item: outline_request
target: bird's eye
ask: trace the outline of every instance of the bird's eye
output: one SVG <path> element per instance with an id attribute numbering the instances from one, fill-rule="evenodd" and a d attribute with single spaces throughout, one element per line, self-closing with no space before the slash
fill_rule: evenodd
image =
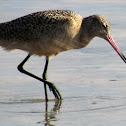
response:
<path id="1" fill-rule="evenodd" d="M 107 26 L 104 24 L 102 24 L 102 26 L 105 30 Z"/>

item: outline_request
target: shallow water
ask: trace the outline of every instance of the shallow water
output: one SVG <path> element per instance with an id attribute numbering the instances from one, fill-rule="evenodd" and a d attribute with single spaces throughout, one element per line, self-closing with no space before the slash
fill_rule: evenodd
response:
<path id="1" fill-rule="evenodd" d="M 81 125 L 90 126 L 125 126 L 126 124 L 126 65 L 120 58 L 108 43 L 101 39 L 96 38 L 84 49 L 67 51 L 60 54 L 52 59 L 50 63 L 48 74 L 48 79 L 56 84 L 61 93 L 63 97 L 62 103 L 54 100 L 53 95 L 48 91 L 50 99 L 52 99 L 48 102 L 48 106 L 44 101 L 44 97 L 43 84 L 31 78 L 24 75 L 17 71 L 16 66 L 23 60 L 27 53 L 17 50 L 10 52 L 6 52 L 0 47 L 0 71 L 1 69 L 0 78 L 0 125 L 3 126 L 34 126 L 38 125 L 47 126 L 83 126 Z M 126 56 L 125 44 L 126 36 L 125 37 L 126 29 L 126 24 L 125 26 L 126 18 L 126 2 L 123 0 L 111 0 L 108 2 L 104 0 L 103 1 L 97 0 L 92 1 L 90 0 L 84 2 L 83 0 L 53 0 L 35 0 L 37 1 L 32 0 L 28 1 L 22 0 L 23 1 L 15 0 L 0 0 L 0 22 L 8 21 L 21 16 L 34 12 L 42 10 L 55 9 L 69 9 L 77 12 L 84 16 L 95 14 L 100 14 L 105 16 L 109 21 L 111 25 L 111 32 L 117 44 Z M 45 60 L 44 57 L 40 58 L 36 57 L 32 57 L 26 65 L 25 68 L 34 73 L 41 76 Z"/>

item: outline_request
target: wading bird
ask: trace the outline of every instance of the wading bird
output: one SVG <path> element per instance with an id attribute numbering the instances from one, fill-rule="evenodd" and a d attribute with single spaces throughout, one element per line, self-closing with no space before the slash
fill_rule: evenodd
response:
<path id="1" fill-rule="evenodd" d="M 78 14 L 72 11 L 68 10 L 50 10 L 46 11 L 43 11 L 34 13 L 18 18 L 14 20 L 2 23 L 0 23 L 0 46 L 2 46 L 5 50 L 9 50 L 18 49 L 28 52 L 28 56 L 18 65 L 18 70 L 23 73 L 32 77 L 44 83 L 45 94 L 45 98 L 47 102 L 48 100 L 46 84 L 53 93 L 56 99 L 62 99 L 60 93 L 54 84 L 48 81 L 46 76 L 47 72 L 48 65 L 50 57 L 51 57 L 58 54 L 58 53 L 72 49 L 79 49 L 84 47 L 88 45 L 91 40 L 95 37 L 99 37 L 104 39 L 108 41 L 123 60 L 126 64 L 126 59 L 115 43 L 111 35 L 110 34 L 110 27 L 108 22 L 103 16 L 97 15 L 92 15 L 88 17 L 84 18 Z M 41 78 L 27 71 L 23 68 L 23 66 L 30 57 L 31 55 L 46 56 L 46 61 L 43 73 Z"/>

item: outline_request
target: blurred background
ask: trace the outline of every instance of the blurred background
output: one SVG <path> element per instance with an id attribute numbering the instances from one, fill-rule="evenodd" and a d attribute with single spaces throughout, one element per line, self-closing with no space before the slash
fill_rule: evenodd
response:
<path id="1" fill-rule="evenodd" d="M 125 126 L 126 124 L 126 64 L 122 61 L 118 55 L 108 43 L 108 42 L 102 39 L 98 38 L 94 38 L 90 44 L 86 48 L 77 50 L 72 50 L 63 52 L 52 58 L 49 65 L 48 74 L 48 80 L 55 83 L 57 87 L 60 91 L 63 97 L 62 105 L 56 118 L 52 120 L 49 118 L 50 123 L 47 125 L 63 126 L 71 126 L 76 125 L 80 126 L 84 125 L 89 126 Z M 38 123 L 44 126 L 48 122 L 45 120 L 46 110 L 45 112 L 46 107 L 45 102 L 41 102 L 44 100 L 44 92 L 42 83 L 25 75 L 20 73 L 17 69 L 17 65 L 26 57 L 27 53 L 20 50 L 10 51 L 12 52 L 7 52 L 0 47 L 0 115 L 0 125 L 6 126 L 10 126 L 14 125 L 21 126 L 29 125 L 34 126 L 38 125 Z M 111 33 L 114 39 L 122 52 L 126 55 L 126 12 L 126 0 L 108 0 L 110 1 L 102 0 L 90 0 L 86 1 L 82 0 L 0 0 L 0 22 L 6 22 L 25 15 L 28 14 L 39 11 L 55 9 L 72 10 L 78 13 L 84 17 L 95 14 L 100 14 L 107 18 L 110 24 L 111 28 Z M 32 72 L 41 77 L 45 61 L 45 57 L 32 56 L 31 58 L 25 66 L 25 69 Z M 49 114 L 51 110 L 55 105 L 55 101 L 50 101 L 48 106 Z M 53 95 L 48 91 L 50 99 L 54 99 Z"/>

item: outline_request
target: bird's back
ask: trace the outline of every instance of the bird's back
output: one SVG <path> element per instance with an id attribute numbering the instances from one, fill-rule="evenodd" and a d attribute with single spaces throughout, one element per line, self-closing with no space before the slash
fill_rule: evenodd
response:
<path id="1" fill-rule="evenodd" d="M 50 11 L 45 11 L 33 13 L 16 19 L 8 22 L 2 23 L 0 25 L 0 45 L 4 47 L 4 48 L 8 50 L 15 49 L 21 49 L 27 51 L 31 53 L 35 53 L 36 52 L 29 49 L 34 47 L 38 48 L 42 54 L 44 51 L 42 52 L 43 48 L 49 47 L 49 45 L 52 49 L 54 45 L 56 48 L 58 46 L 65 49 L 64 43 L 70 42 L 72 38 L 74 38 L 77 34 L 80 28 L 82 20 L 82 17 L 78 14 L 72 11 L 66 10 L 48 10 Z M 59 48 L 59 50 L 57 49 L 59 52 L 60 50 Z M 52 43 L 52 48 L 51 46 Z"/>

